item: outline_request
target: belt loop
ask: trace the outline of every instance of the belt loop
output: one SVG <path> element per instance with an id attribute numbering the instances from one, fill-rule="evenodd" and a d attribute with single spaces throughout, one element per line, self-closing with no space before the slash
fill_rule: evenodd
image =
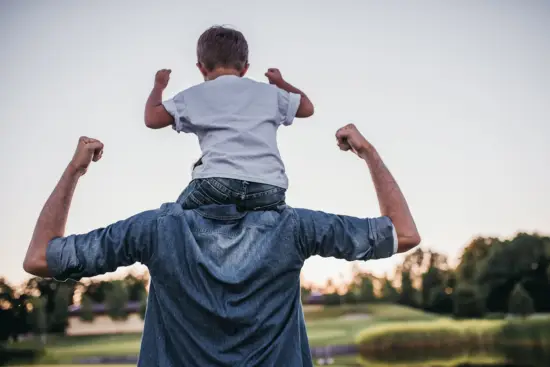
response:
<path id="1" fill-rule="evenodd" d="M 246 195 L 247 195 L 247 187 L 249 183 L 246 181 L 242 181 L 242 187 L 241 200 L 244 200 Z"/>

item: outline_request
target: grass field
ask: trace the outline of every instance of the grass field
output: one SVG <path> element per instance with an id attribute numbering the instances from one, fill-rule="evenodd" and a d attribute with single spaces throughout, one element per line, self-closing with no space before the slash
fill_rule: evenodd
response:
<path id="1" fill-rule="evenodd" d="M 380 304 L 366 305 L 304 308 L 304 313 L 311 346 L 319 346 L 341 344 L 355 344 L 357 335 L 361 331 L 380 324 L 415 320 L 419 321 L 426 320 L 434 320 L 439 317 L 424 312 L 396 305 Z M 46 354 L 42 362 L 52 364 L 63 362 L 68 363 L 76 359 L 97 356 L 119 356 L 138 355 L 141 334 L 123 334 L 121 335 L 75 336 L 67 337 L 49 337 L 46 347 Z M 357 356 L 336 359 L 342 366 L 357 365 Z M 22 346 L 30 346 L 27 342 Z"/>

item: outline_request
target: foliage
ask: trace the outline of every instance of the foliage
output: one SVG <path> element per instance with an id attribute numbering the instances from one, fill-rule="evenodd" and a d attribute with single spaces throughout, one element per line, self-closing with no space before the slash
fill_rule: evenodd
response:
<path id="1" fill-rule="evenodd" d="M 417 296 L 417 291 L 414 287 L 412 282 L 411 273 L 408 271 L 403 271 L 401 274 L 401 288 L 399 294 L 398 303 L 406 306 L 413 307 L 418 307 Z"/>
<path id="2" fill-rule="evenodd" d="M 485 305 L 480 291 L 476 286 L 464 284 L 458 287 L 454 293 L 453 302 L 453 313 L 456 318 L 477 318 L 482 317 L 485 313 Z"/>
<path id="3" fill-rule="evenodd" d="M 83 294 L 81 301 L 80 310 L 80 319 L 85 322 L 93 322 L 94 319 L 93 304 L 92 298 L 87 294 Z"/>
<path id="4" fill-rule="evenodd" d="M 508 304 L 508 312 L 511 314 L 519 315 L 524 317 L 535 312 L 532 298 L 530 296 L 519 282 L 514 288 L 510 296 Z"/>
<path id="5" fill-rule="evenodd" d="M 145 295 L 142 300 L 140 302 L 139 314 L 141 319 L 144 320 L 145 318 L 147 306 L 148 299 Z"/>
<path id="6" fill-rule="evenodd" d="M 55 290 L 52 301 L 52 310 L 48 314 L 49 317 L 48 322 L 49 327 L 48 328 L 50 332 L 59 333 L 64 333 L 68 325 L 68 320 L 69 312 L 68 308 L 72 302 L 72 296 L 74 289 L 70 284 L 64 283 L 56 283 L 51 287 Z"/>
<path id="7" fill-rule="evenodd" d="M 46 300 L 42 297 L 35 297 L 29 300 L 29 302 L 31 304 L 30 311 L 29 319 L 31 326 L 32 330 L 35 334 L 42 335 L 46 334 L 48 327 L 48 316 L 46 313 Z"/>
<path id="8" fill-rule="evenodd" d="M 129 298 L 128 290 L 126 286 L 123 281 L 119 280 L 111 281 L 111 285 L 106 293 L 106 300 L 105 302 L 108 315 L 114 320 L 117 321 L 126 320 L 128 316 L 127 309 L 126 309 Z"/>
<path id="9" fill-rule="evenodd" d="M 380 300 L 385 302 L 394 303 L 399 299 L 399 293 L 393 285 L 390 279 L 385 278 L 387 279 L 384 279 L 381 287 L 380 296 Z"/>
<path id="10" fill-rule="evenodd" d="M 342 297 L 336 292 L 332 292 L 330 293 L 325 295 L 325 304 L 328 305 L 332 306 L 334 305 L 338 305 L 342 304 Z"/>

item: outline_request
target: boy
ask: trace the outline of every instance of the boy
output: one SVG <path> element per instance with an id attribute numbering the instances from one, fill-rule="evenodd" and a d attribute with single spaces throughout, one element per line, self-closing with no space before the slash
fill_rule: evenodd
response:
<path id="1" fill-rule="evenodd" d="M 193 170 L 192 181 L 179 197 L 178 202 L 188 209 L 210 204 L 235 204 L 241 210 L 274 210 L 285 204 L 285 194 L 288 184 L 284 166 L 277 147 L 276 132 L 280 125 L 290 125 L 295 117 L 303 118 L 310 117 L 314 111 L 313 105 L 305 94 L 285 81 L 278 69 L 269 69 L 266 74 L 270 84 L 256 82 L 244 77 L 248 69 L 248 44 L 242 33 L 226 27 L 216 26 L 207 30 L 200 36 L 197 46 L 197 66 L 206 81 L 181 92 L 172 99 L 162 102 L 162 93 L 168 83 L 171 71 L 164 69 L 157 72 L 154 86 L 145 106 L 145 123 L 148 128 L 157 129 L 172 125 L 177 132 L 195 133 L 198 137 L 202 155 Z"/>

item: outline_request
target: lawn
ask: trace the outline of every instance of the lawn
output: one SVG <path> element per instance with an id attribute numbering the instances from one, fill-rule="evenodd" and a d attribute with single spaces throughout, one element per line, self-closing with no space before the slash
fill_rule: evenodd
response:
<path id="1" fill-rule="evenodd" d="M 312 347 L 319 346 L 341 344 L 355 344 L 357 335 L 361 331 L 381 323 L 388 323 L 417 320 L 416 321 L 437 319 L 439 317 L 424 312 L 396 305 L 386 304 L 375 304 L 371 305 L 343 306 L 308 308 L 304 310 L 310 343 Z M 68 363 L 78 358 L 84 358 L 94 356 L 119 356 L 138 355 L 141 334 L 125 334 L 119 335 L 80 336 L 49 338 L 43 363 L 63 362 Z M 344 365 L 356 365 L 356 357 L 348 357 L 335 360 Z"/>

